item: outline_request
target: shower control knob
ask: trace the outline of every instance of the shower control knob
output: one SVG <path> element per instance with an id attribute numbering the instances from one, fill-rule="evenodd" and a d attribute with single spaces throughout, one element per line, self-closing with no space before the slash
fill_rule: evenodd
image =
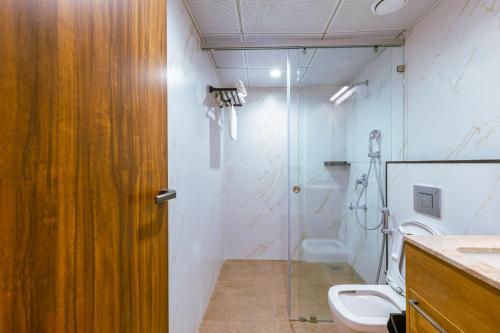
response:
<path id="1" fill-rule="evenodd" d="M 295 185 L 294 187 L 293 185 L 292 191 L 295 193 L 300 193 L 301 191 L 301 187 L 297 185 Z"/>

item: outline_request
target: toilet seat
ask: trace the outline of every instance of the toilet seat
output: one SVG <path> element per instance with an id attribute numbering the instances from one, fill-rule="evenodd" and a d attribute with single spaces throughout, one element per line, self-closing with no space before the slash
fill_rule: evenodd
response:
<path id="1" fill-rule="evenodd" d="M 393 237 L 391 250 L 389 254 L 389 268 L 386 279 L 387 285 L 337 285 L 330 288 L 328 292 L 328 299 L 330 308 L 339 332 L 387 332 L 387 323 L 390 313 L 399 313 L 405 310 L 406 304 L 405 298 L 404 267 L 404 236 L 409 234 L 418 235 L 440 235 L 439 231 L 423 223 L 415 221 L 404 221 L 398 228 Z"/>
<path id="2" fill-rule="evenodd" d="M 405 300 L 404 296 L 397 294 L 389 285 L 339 285 L 329 288 L 328 297 L 330 308 L 335 310 L 335 319 L 342 322 L 346 326 L 352 330 L 362 332 L 379 332 L 386 328 L 388 318 L 390 313 L 402 312 L 405 308 Z"/>

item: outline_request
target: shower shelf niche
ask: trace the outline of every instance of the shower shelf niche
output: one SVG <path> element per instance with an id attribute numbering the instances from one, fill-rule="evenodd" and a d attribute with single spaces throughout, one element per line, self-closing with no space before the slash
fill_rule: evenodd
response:
<path id="1" fill-rule="evenodd" d="M 325 161 L 324 164 L 325 167 L 335 166 L 339 166 L 348 167 L 351 165 L 349 162 L 345 161 Z"/>

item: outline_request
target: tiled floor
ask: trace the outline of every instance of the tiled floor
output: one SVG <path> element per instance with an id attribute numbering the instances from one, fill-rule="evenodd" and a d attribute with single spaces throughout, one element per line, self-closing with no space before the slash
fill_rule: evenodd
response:
<path id="1" fill-rule="evenodd" d="M 298 307 L 298 315 L 309 318 L 312 314 L 323 320 L 331 320 L 330 311 L 327 297 L 329 288 L 334 285 L 343 284 L 366 284 L 353 269 L 349 264 L 343 263 L 312 263 L 302 262 L 293 265 L 294 270 L 298 272 L 299 278 L 292 281 L 292 289 L 295 285 L 299 285 L 297 290 L 298 296 L 294 300 Z"/>
<path id="2" fill-rule="evenodd" d="M 325 323 L 313 324 L 288 321 L 287 308 L 287 261 L 249 261 L 230 260 L 225 262 L 198 333 L 334 333 L 335 329 L 332 323 Z M 326 291 L 332 282 L 351 283 L 359 277 L 351 272 L 345 267 L 331 267 L 320 264 L 303 264 L 294 267 L 292 277 L 293 281 L 292 285 L 293 313 L 299 313 L 299 303 L 302 314 L 305 310 L 314 312 L 318 311 L 330 318 L 327 301 Z"/>

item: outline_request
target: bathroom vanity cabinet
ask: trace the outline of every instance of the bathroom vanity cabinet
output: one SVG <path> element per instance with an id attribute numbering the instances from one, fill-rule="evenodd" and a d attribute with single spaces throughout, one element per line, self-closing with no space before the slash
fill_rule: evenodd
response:
<path id="1" fill-rule="evenodd" d="M 500 332 L 500 290 L 493 285 L 470 273 L 471 266 L 462 269 L 456 260 L 446 260 L 446 251 L 434 253 L 421 246 L 413 239 L 410 243 L 407 239 L 405 243 L 406 265 L 406 305 L 407 313 L 406 320 L 407 332 L 417 333 L 438 332 Z M 488 270 L 488 266 L 478 265 L 479 270 L 484 269 Z"/>

